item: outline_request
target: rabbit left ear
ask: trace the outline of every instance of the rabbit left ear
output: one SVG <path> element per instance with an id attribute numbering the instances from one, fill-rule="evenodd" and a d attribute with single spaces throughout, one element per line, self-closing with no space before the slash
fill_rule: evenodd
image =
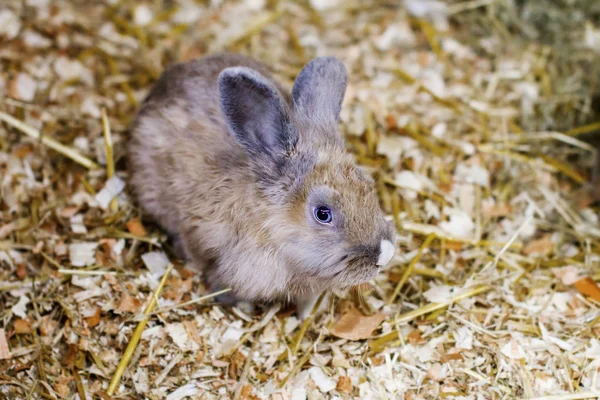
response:
<path id="1" fill-rule="evenodd" d="M 218 87 L 220 103 L 229 131 L 236 139 L 254 157 L 261 158 L 265 155 L 277 161 L 294 148 L 298 139 L 297 131 L 291 122 L 289 108 L 285 100 L 274 84 L 255 71 L 245 67 L 231 67 L 223 70 L 218 77 Z"/>
<path id="2" fill-rule="evenodd" d="M 294 84 L 292 92 L 292 106 L 295 112 L 299 112 L 317 121 L 338 123 L 341 106 L 346 90 L 348 77 L 346 69 L 343 63 L 338 59 L 334 57 L 320 57 L 314 59 L 305 66 L 299 74 Z"/>

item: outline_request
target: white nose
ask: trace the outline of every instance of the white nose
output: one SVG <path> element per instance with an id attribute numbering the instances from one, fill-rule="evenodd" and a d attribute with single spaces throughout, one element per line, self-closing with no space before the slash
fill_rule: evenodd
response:
<path id="1" fill-rule="evenodd" d="M 390 241 L 386 240 L 382 240 L 380 243 L 380 252 L 377 263 L 377 266 L 386 266 L 390 262 L 393 257 L 395 253 L 395 247 Z"/>

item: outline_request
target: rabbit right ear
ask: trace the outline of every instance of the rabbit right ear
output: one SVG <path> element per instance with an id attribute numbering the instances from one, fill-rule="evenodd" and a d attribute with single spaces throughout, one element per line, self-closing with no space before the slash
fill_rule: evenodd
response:
<path id="1" fill-rule="evenodd" d="M 218 89 L 221 109 L 230 132 L 243 147 L 250 153 L 256 156 L 267 156 L 277 162 L 294 148 L 298 139 L 298 134 L 290 119 L 289 107 L 275 85 L 254 70 L 244 67 L 231 67 L 223 70 L 218 77 Z"/>
<path id="2" fill-rule="evenodd" d="M 348 77 L 346 68 L 340 60 L 334 57 L 318 57 L 309 62 L 301 71 L 295 81 L 292 92 L 292 104 L 294 109 L 300 111 L 314 120 L 326 121 L 332 123 L 338 123 L 341 106 L 347 86 Z"/>

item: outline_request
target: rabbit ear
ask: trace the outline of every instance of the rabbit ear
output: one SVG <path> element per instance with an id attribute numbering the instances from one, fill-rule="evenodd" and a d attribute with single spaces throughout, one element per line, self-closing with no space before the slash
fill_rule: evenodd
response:
<path id="1" fill-rule="evenodd" d="M 341 104 L 343 100 L 347 84 L 347 72 L 345 67 L 341 61 L 334 57 L 320 57 L 312 60 L 302 69 L 295 81 L 292 92 L 292 103 L 294 111 L 298 111 L 304 115 L 319 121 L 338 123 L 341 108 Z"/>
<path id="2" fill-rule="evenodd" d="M 218 87 L 221 110 L 224 115 L 229 130 L 237 140 L 241 144 L 252 154 L 256 156 L 262 156 L 266 155 L 276 159 L 284 155 L 294 148 L 298 138 L 297 132 L 291 122 L 288 105 L 274 84 L 252 69 L 241 67 L 231 67 L 223 70 L 218 77 Z"/>

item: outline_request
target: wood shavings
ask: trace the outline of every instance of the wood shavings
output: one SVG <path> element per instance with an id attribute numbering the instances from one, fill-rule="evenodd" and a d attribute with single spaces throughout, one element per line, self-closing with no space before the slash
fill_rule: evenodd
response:
<path id="1" fill-rule="evenodd" d="M 400 22 L 400 23 L 388 26 L 384 32 L 379 37 L 375 39 L 375 46 L 382 51 L 389 51 L 392 47 L 397 46 L 403 47 L 404 46 L 412 46 L 415 42 L 415 38 L 413 32 L 407 24 Z"/>
<path id="2" fill-rule="evenodd" d="M 526 355 L 525 351 L 521 345 L 515 339 L 511 339 L 503 346 L 501 350 L 504 355 L 512 359 L 519 360 L 524 359 Z"/>
<path id="3" fill-rule="evenodd" d="M 0 36 L 2 36 L 6 39 L 12 39 L 17 36 L 21 28 L 21 24 L 19 19 L 17 15 L 9 9 L 2 9 L 0 12 Z"/>
<path id="4" fill-rule="evenodd" d="M 456 331 L 456 335 L 455 339 L 457 348 L 465 349 L 469 350 L 473 348 L 473 334 L 472 330 L 465 326 L 463 326 Z"/>
<path id="5" fill-rule="evenodd" d="M 329 392 L 337 387 L 336 382 L 327 376 L 320 367 L 311 367 L 309 371 L 311 378 L 315 383 L 321 392 L 325 393 Z"/>
<path id="6" fill-rule="evenodd" d="M 566 285 L 570 285 L 574 283 L 580 279 L 580 272 L 581 272 L 579 268 L 574 266 L 567 266 L 560 268 L 555 268 L 551 271 L 562 281 L 562 283 Z"/>
<path id="7" fill-rule="evenodd" d="M 544 235 L 542 238 L 532 241 L 527 244 L 523 250 L 523 253 L 530 256 L 533 255 L 546 255 L 552 252 L 553 248 L 553 244 L 551 240 L 551 235 Z"/>
<path id="8" fill-rule="evenodd" d="M 402 171 L 397 174 L 395 178 L 395 182 L 399 187 L 409 189 L 403 192 L 403 196 L 408 199 L 416 199 L 419 192 L 423 191 L 428 184 L 427 179 L 414 173 L 410 171 Z"/>
<path id="9" fill-rule="evenodd" d="M 490 178 L 488 170 L 480 166 L 476 165 L 467 166 L 463 162 L 457 166 L 455 173 L 455 180 L 461 181 L 469 183 L 473 183 L 484 187 L 488 187 L 489 185 Z"/>
<path id="10" fill-rule="evenodd" d="M 183 351 L 196 351 L 198 348 L 198 344 L 190 339 L 184 325 L 180 323 L 173 324 L 169 324 L 166 328 L 168 334 L 176 345 Z"/>
<path id="11" fill-rule="evenodd" d="M 37 84 L 29 75 L 24 73 L 20 73 L 14 78 L 10 81 L 9 86 L 9 95 L 17 99 L 29 102 L 33 100 L 37 89 Z"/>
<path id="12" fill-rule="evenodd" d="M 417 17 L 431 18 L 438 29 L 443 30 L 447 29 L 448 24 L 447 17 L 448 11 L 447 6 L 443 1 L 427 0 L 405 0 L 404 3 L 408 11 L 409 12 Z"/>
<path id="13" fill-rule="evenodd" d="M 340 376 L 336 386 L 336 390 L 341 393 L 347 394 L 351 393 L 353 388 L 352 381 L 348 376 Z"/>
<path id="14" fill-rule="evenodd" d="M 127 222 L 127 229 L 128 229 L 130 233 L 134 234 L 134 235 L 142 237 L 147 236 L 147 232 L 143 225 L 142 224 L 139 218 L 133 218 Z"/>
<path id="15" fill-rule="evenodd" d="M 316 10 L 321 11 L 329 10 L 337 7 L 341 4 L 341 0 L 310 0 L 310 3 L 312 7 Z"/>
<path id="16" fill-rule="evenodd" d="M 88 232 L 86 227 L 83 222 L 83 215 L 79 214 L 80 215 L 75 215 L 70 218 L 71 226 L 73 233 L 81 234 L 85 234 Z"/>
<path id="17" fill-rule="evenodd" d="M 547 341 L 556 345 L 562 349 L 569 352 L 573 350 L 574 346 L 573 345 L 550 334 L 545 326 L 545 325 L 540 322 L 539 325 L 540 330 L 542 334 L 542 338 Z"/>
<path id="18" fill-rule="evenodd" d="M 83 66 L 78 60 L 74 60 L 67 58 L 69 57 L 61 56 L 56 59 L 53 66 L 55 71 L 62 80 L 66 81 L 79 80 L 83 81 L 88 84 L 93 84 L 93 76 L 91 71 Z"/>
<path id="19" fill-rule="evenodd" d="M 95 307 L 93 314 L 86 316 L 85 317 L 88 327 L 92 328 L 96 326 L 100 323 L 101 319 L 101 312 L 100 308 Z"/>
<path id="20" fill-rule="evenodd" d="M 463 239 L 469 239 L 475 227 L 475 225 L 471 217 L 463 211 L 459 209 L 453 208 L 448 208 L 444 210 L 449 217 L 449 222 L 440 222 L 439 227 L 452 236 Z"/>
<path id="21" fill-rule="evenodd" d="M 32 30 L 28 30 L 23 33 L 24 42 L 27 46 L 33 48 L 47 48 L 51 46 L 52 42 L 51 40 Z"/>
<path id="22" fill-rule="evenodd" d="M 125 293 L 121 297 L 117 310 L 120 312 L 125 312 L 136 313 L 140 311 L 142 304 L 140 300 Z"/>
<path id="23" fill-rule="evenodd" d="M 152 274 L 156 276 L 162 276 L 170 262 L 167 256 L 164 252 L 154 251 L 156 252 L 150 252 L 142 255 L 141 258 L 145 265 Z"/>
<path id="24" fill-rule="evenodd" d="M 600 130 L 597 102 L 599 67 L 597 8 L 593 0 L 566 2 L 404 1 L 391 4 L 320 0 L 299 2 L 262 0 L 141 2 L 117 8 L 115 1 L 74 4 L 63 0 L 12 2 L 0 9 L 0 187 L 0 308 L 9 314 L 0 332 L 0 355 L 12 380 L 0 387 L 0 398 L 90 397 L 123 396 L 176 399 L 437 398 L 513 398 L 568 399 L 597 397 L 597 368 L 600 358 L 598 288 L 600 255 L 598 206 L 586 189 L 596 146 L 587 140 Z M 301 323 L 288 306 L 266 308 L 253 317 L 218 301 L 229 289 L 210 294 L 201 274 L 173 259 L 172 241 L 149 220 L 140 221 L 140 211 L 127 187 L 127 132 L 136 109 L 164 68 L 175 62 L 197 58 L 219 49 L 244 53 L 264 61 L 289 88 L 303 63 L 316 56 L 339 56 L 349 70 L 349 83 L 339 122 L 349 150 L 374 179 L 384 212 L 398 229 L 396 257 L 365 290 L 330 293 L 307 320 Z M 176 264 L 161 296 L 156 291 L 172 260 Z M 347 339 L 334 333 L 350 317 Z M 146 303 L 155 303 L 156 310 L 139 315 Z"/>
<path id="25" fill-rule="evenodd" d="M 11 312 L 15 315 L 21 318 L 26 318 L 27 314 L 27 305 L 29 304 L 30 300 L 27 296 L 21 296 L 16 304 L 11 308 Z"/>
<path id="26" fill-rule="evenodd" d="M 239 324 L 234 324 L 226 329 L 222 335 L 221 340 L 220 347 L 218 347 L 216 353 L 220 355 L 229 353 L 237 344 L 240 339 L 244 333 Z"/>
<path id="27" fill-rule="evenodd" d="M 452 296 L 456 293 L 457 289 L 456 287 L 444 285 L 438 286 L 433 286 L 425 292 L 424 291 L 423 295 L 429 302 L 438 303 L 445 302 L 452 298 Z"/>
<path id="28" fill-rule="evenodd" d="M 581 279 L 574 282 L 575 288 L 581 293 L 594 299 L 595 301 L 600 302 L 600 288 L 594 280 L 589 277 L 586 277 Z"/>
<path id="29" fill-rule="evenodd" d="M 4 329 L 0 328 L 0 360 L 7 360 L 11 358 L 11 354 L 6 337 L 6 334 Z"/>
<path id="30" fill-rule="evenodd" d="M 73 243 L 68 246 L 71 265 L 75 267 L 82 267 L 94 264 L 96 259 L 96 249 L 99 244 L 92 242 L 80 242 L 78 243 Z"/>
<path id="31" fill-rule="evenodd" d="M 590 342 L 585 352 L 586 357 L 596 360 L 600 359 L 600 342 L 599 340 L 594 338 Z"/>
<path id="32" fill-rule="evenodd" d="M 140 4 L 135 7 L 134 12 L 134 20 L 135 24 L 141 26 L 145 26 L 149 24 L 153 19 L 153 15 L 152 11 L 150 7 L 144 4 Z"/>
<path id="33" fill-rule="evenodd" d="M 185 385 L 178 388 L 174 391 L 167 395 L 166 400 L 179 400 L 183 399 L 187 397 L 192 397 L 196 396 L 200 393 L 198 389 L 195 384 L 191 383 Z"/>
<path id="34" fill-rule="evenodd" d="M 117 176 L 114 176 L 107 181 L 103 189 L 97 194 L 95 198 L 102 209 L 107 209 L 113 199 L 125 189 L 125 182 Z"/>
<path id="35" fill-rule="evenodd" d="M 14 321 L 13 325 L 15 333 L 16 334 L 26 334 L 31 333 L 31 326 L 29 322 L 25 320 L 21 319 L 18 319 Z"/>

